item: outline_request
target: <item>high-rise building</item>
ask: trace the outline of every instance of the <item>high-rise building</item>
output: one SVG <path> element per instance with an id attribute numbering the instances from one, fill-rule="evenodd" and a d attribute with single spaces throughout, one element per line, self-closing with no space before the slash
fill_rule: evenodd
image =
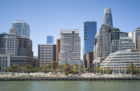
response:
<path id="1" fill-rule="evenodd" d="M 95 36 L 97 31 L 97 23 L 92 21 L 88 22 L 84 22 L 84 50 L 85 54 L 89 52 L 93 51 L 94 45 Z"/>
<path id="2" fill-rule="evenodd" d="M 92 70 L 93 62 L 92 63 L 93 59 L 93 52 L 90 52 L 86 54 L 87 67 L 89 70 Z"/>
<path id="3" fill-rule="evenodd" d="M 114 36 L 111 37 L 111 35 L 114 35 L 117 37 L 118 36 L 116 32 L 113 33 L 112 31 L 113 29 L 113 25 L 112 16 L 111 9 L 109 8 L 105 8 L 104 13 L 103 23 L 100 29 L 98 36 L 96 36 L 94 48 L 95 48 L 94 53 L 94 67 L 99 66 L 100 66 L 100 64 L 110 53 L 112 39 L 110 38 L 116 39 L 115 38 Z"/>
<path id="4" fill-rule="evenodd" d="M 13 24 L 12 28 L 10 29 L 9 34 L 5 35 L 2 39 L 2 50 L 3 54 L 9 55 L 10 57 L 10 65 L 17 64 L 21 66 L 24 66 L 28 64 L 34 65 L 33 55 L 32 48 L 32 42 L 29 38 L 29 34 L 30 36 L 29 31 L 30 31 L 29 29 L 29 25 L 27 24 L 23 21 L 15 21 Z"/>
<path id="5" fill-rule="evenodd" d="M 132 38 L 132 39 L 135 44 L 135 48 L 138 49 L 138 38 L 140 35 L 140 28 L 139 27 L 137 28 L 132 32 L 128 35 Z"/>
<path id="6" fill-rule="evenodd" d="M 19 36 L 18 39 L 18 56 L 25 56 L 32 57 L 33 58 L 32 45 L 32 40 L 28 39 L 29 38 Z"/>
<path id="7" fill-rule="evenodd" d="M 79 30 L 62 30 L 61 33 L 61 38 L 60 36 L 61 42 L 60 44 L 61 48 L 59 56 L 59 64 L 65 65 L 63 64 L 69 63 L 71 65 L 77 64 L 81 65 L 80 54 L 81 48 L 80 41 Z"/>
<path id="8" fill-rule="evenodd" d="M 138 51 L 140 51 L 140 35 L 138 38 L 138 45 L 137 48 L 138 46 Z"/>
<path id="9" fill-rule="evenodd" d="M 61 47 L 60 46 L 61 41 L 62 40 L 58 39 L 56 41 L 56 62 L 59 63 L 59 56 Z"/>
<path id="10" fill-rule="evenodd" d="M 56 62 L 56 45 L 52 44 L 39 44 L 38 47 L 38 58 L 40 61 L 40 66 L 44 66 L 46 64 L 50 64 L 54 62 L 55 60 Z"/>
<path id="11" fill-rule="evenodd" d="M 5 54 L 14 55 L 18 55 L 18 48 L 19 44 L 17 36 L 14 34 L 10 34 L 6 35 L 3 39 L 3 42 L 2 47 L 4 51 Z"/>
<path id="12" fill-rule="evenodd" d="M 104 12 L 103 24 L 110 25 L 108 26 L 113 27 L 113 23 L 111 10 L 110 8 L 106 8 L 105 7 Z"/>
<path id="13" fill-rule="evenodd" d="M 120 32 L 120 37 L 128 37 L 128 33 L 126 32 Z"/>
<path id="14" fill-rule="evenodd" d="M 105 59 L 110 53 L 110 48 L 111 38 L 111 34 L 112 28 L 110 26 L 102 24 L 104 25 L 101 26 L 100 33 L 100 39 L 99 46 L 97 46 L 101 48 L 101 51 L 99 51 L 101 55 L 102 56 L 100 57 Z"/>
<path id="15" fill-rule="evenodd" d="M 3 37 L 7 35 L 7 33 L 1 33 L 0 36 L 0 54 L 3 54 L 2 44 L 4 43 L 2 43 Z"/>
<path id="16" fill-rule="evenodd" d="M 86 54 L 90 53 L 88 52 L 93 52 L 94 47 L 94 43 L 95 37 L 97 30 L 97 23 L 93 21 L 87 21 L 89 22 L 84 22 L 84 57 L 85 57 L 86 57 Z M 86 68 L 87 66 L 87 60 L 84 58 L 84 64 Z"/>
<path id="17" fill-rule="evenodd" d="M 50 35 L 48 35 L 47 38 L 47 44 L 54 44 L 54 37 Z"/>
<path id="18" fill-rule="evenodd" d="M 118 45 L 119 45 L 120 31 L 119 29 L 115 28 L 113 30 L 112 28 L 111 35 L 111 40 L 110 49 L 110 53 L 111 53 L 115 52 L 119 50 Z"/>
<path id="19" fill-rule="evenodd" d="M 118 44 L 119 48 L 119 52 L 121 50 L 131 49 L 135 49 L 135 45 L 130 37 L 120 37 L 119 42 L 119 46 Z"/>
<path id="20" fill-rule="evenodd" d="M 23 36 L 29 38 L 30 36 L 30 28 L 28 24 L 24 21 L 20 20 L 15 20 L 17 21 L 14 21 L 10 30 L 10 32 L 14 33 L 18 36 Z"/>

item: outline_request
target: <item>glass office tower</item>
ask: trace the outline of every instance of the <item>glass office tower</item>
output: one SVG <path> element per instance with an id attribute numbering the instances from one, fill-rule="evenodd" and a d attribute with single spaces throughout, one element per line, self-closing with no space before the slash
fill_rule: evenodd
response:
<path id="1" fill-rule="evenodd" d="M 84 22 L 84 50 L 85 54 L 89 52 L 93 51 L 94 45 L 95 36 L 97 31 L 97 23 L 93 21 L 89 21 L 91 22 Z"/>
<path id="2" fill-rule="evenodd" d="M 10 30 L 10 31 L 14 32 L 15 30 L 15 34 L 18 36 L 21 36 L 29 38 L 30 36 L 30 28 L 28 24 L 24 21 L 20 20 L 15 20 L 17 21 L 14 21 Z"/>
<path id="3" fill-rule="evenodd" d="M 54 44 L 54 37 L 50 35 L 48 35 L 47 38 L 47 44 Z"/>

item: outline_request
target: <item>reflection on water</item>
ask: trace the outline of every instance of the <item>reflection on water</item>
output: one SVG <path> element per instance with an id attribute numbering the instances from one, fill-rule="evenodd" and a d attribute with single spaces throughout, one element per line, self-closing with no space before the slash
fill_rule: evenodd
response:
<path id="1" fill-rule="evenodd" d="M 89 81 L 0 81 L 0 91 L 140 91 L 140 81 L 95 81 L 97 82 L 93 81 L 91 82 Z"/>

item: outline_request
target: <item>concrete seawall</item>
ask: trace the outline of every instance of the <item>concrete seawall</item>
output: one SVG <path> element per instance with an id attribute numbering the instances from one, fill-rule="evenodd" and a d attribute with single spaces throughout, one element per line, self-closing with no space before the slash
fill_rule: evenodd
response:
<path id="1" fill-rule="evenodd" d="M 42 80 L 51 81 L 97 81 L 104 80 L 102 81 L 111 80 L 140 80 L 140 77 L 95 77 L 97 78 L 93 77 L 91 78 L 87 77 L 89 78 L 81 77 L 18 77 L 10 78 L 6 78 L 2 77 L 4 78 L 0 78 L 0 81 L 44 81 Z"/>

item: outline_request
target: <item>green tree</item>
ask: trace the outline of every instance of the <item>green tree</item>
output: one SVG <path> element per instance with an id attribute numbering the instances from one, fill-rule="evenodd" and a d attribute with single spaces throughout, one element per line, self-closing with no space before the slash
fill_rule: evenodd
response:
<path id="1" fill-rule="evenodd" d="M 73 67 L 73 74 L 79 74 L 79 70 L 77 69 L 79 69 L 79 65 L 77 64 L 76 63 Z"/>
<path id="2" fill-rule="evenodd" d="M 26 71 L 26 67 L 20 67 L 20 72 L 24 73 Z"/>
<path id="3" fill-rule="evenodd" d="M 11 69 L 13 73 L 14 76 L 14 72 L 17 72 L 18 71 L 18 67 L 20 67 L 16 64 L 13 64 L 11 67 Z"/>
<path id="4" fill-rule="evenodd" d="M 64 66 L 64 70 L 66 76 L 67 75 L 70 73 L 70 68 L 71 68 L 70 64 L 66 63 Z"/>
<path id="5" fill-rule="evenodd" d="M 29 76 L 29 72 L 30 73 L 32 69 L 32 65 L 31 64 L 28 64 L 27 63 L 26 68 Z"/>
<path id="6" fill-rule="evenodd" d="M 138 73 L 139 71 L 139 70 L 136 66 L 135 64 L 131 63 L 128 65 L 127 72 L 127 73 L 131 73 L 132 75 Z"/>
<path id="7" fill-rule="evenodd" d="M 33 68 L 35 69 L 35 72 L 39 72 L 40 68 L 38 67 Z"/>
<path id="8" fill-rule="evenodd" d="M 81 72 L 84 72 L 84 67 L 82 65 L 80 68 Z"/>
<path id="9" fill-rule="evenodd" d="M 105 70 L 106 73 L 109 74 L 111 73 L 110 67 L 107 67 Z"/>
<path id="10" fill-rule="evenodd" d="M 59 64 L 61 65 L 58 65 L 58 67 L 59 71 L 63 72 L 63 65 Z"/>
<path id="11" fill-rule="evenodd" d="M 11 67 L 6 67 L 6 72 L 11 72 L 12 68 L 11 70 Z"/>
<path id="12" fill-rule="evenodd" d="M 101 72 L 103 70 L 99 67 L 96 67 L 95 70 L 97 73 Z"/>

